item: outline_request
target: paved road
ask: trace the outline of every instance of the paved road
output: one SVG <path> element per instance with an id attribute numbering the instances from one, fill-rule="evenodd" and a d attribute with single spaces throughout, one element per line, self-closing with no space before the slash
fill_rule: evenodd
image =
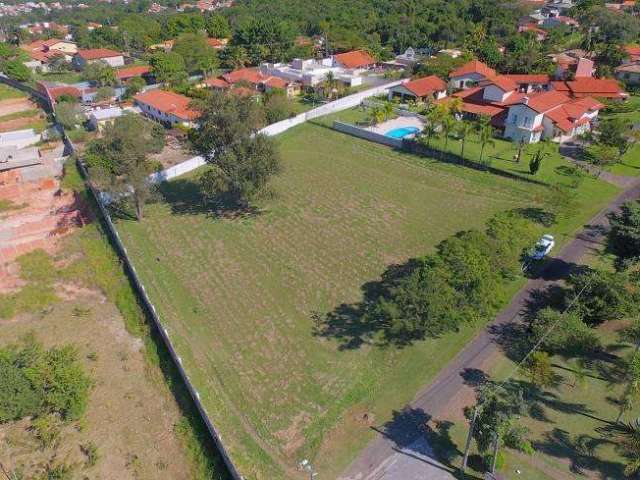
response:
<path id="1" fill-rule="evenodd" d="M 567 275 L 572 267 L 586 254 L 600 246 L 608 224 L 607 213 L 618 210 L 622 203 L 640 197 L 640 178 L 626 184 L 626 189 L 588 224 L 546 267 L 539 278 L 530 280 L 515 296 L 509 306 L 499 313 L 495 320 L 461 351 L 439 374 L 432 383 L 424 387 L 416 396 L 412 403 L 405 408 L 406 415 L 400 415 L 393 425 L 369 444 L 341 477 L 340 480 L 411 480 L 415 479 L 442 480 L 454 479 L 450 469 L 440 464 L 426 442 L 423 427 L 424 421 L 432 417 L 437 418 L 445 412 L 465 405 L 456 403 L 456 396 L 469 387 L 464 378 L 468 372 L 481 368 L 499 351 L 498 336 L 501 328 L 520 320 L 523 309 L 538 291 L 551 285 Z"/>

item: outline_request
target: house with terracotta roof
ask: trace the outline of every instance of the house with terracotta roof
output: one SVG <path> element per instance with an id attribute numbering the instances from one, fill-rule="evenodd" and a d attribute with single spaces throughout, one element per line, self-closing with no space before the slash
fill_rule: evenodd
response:
<path id="1" fill-rule="evenodd" d="M 144 80 L 150 79 L 151 75 L 150 74 L 151 70 L 150 66 L 146 65 L 135 65 L 118 69 L 115 71 L 116 79 L 120 82 L 125 82 L 135 77 L 140 77 L 146 79 Z"/>
<path id="2" fill-rule="evenodd" d="M 525 33 L 529 32 L 535 35 L 536 40 L 541 42 L 545 40 L 548 36 L 548 32 L 540 27 L 538 24 L 530 23 L 522 25 L 518 26 L 518 33 Z"/>
<path id="3" fill-rule="evenodd" d="M 556 79 L 563 80 L 572 77 L 578 78 L 591 77 L 595 76 L 595 66 L 594 61 L 586 57 L 587 53 L 581 50 L 571 50 L 557 54 L 550 55 L 550 57 L 556 65 L 556 67 L 554 75 Z"/>
<path id="4" fill-rule="evenodd" d="M 547 74 L 503 74 L 502 76 L 516 83 L 519 91 L 526 93 L 545 91 L 549 89 L 551 84 L 551 77 Z"/>
<path id="5" fill-rule="evenodd" d="M 356 50 L 334 55 L 333 60 L 334 66 L 340 67 L 349 70 L 363 70 L 370 69 L 376 66 L 378 62 L 367 52 L 363 50 Z"/>
<path id="6" fill-rule="evenodd" d="M 509 106 L 505 122 L 504 137 L 517 142 L 534 143 L 546 138 L 556 141 L 565 141 L 588 131 L 592 128 L 592 123 L 604 105 L 589 97 L 574 100 L 562 92 L 550 91 L 530 96 L 525 96 L 517 103 Z"/>
<path id="7" fill-rule="evenodd" d="M 63 58 L 67 63 L 71 61 L 73 56 L 77 51 L 77 47 L 75 43 L 69 41 L 57 39 L 51 39 L 47 40 L 40 40 L 27 44 L 21 46 L 21 49 L 30 57 L 29 61 L 23 62 L 26 66 L 32 69 L 39 68 L 44 71 L 48 71 L 50 63 L 57 58 Z"/>
<path id="8" fill-rule="evenodd" d="M 633 61 L 635 62 L 626 63 L 617 67 L 615 70 L 615 75 L 618 80 L 622 81 L 628 85 L 640 85 L 640 61 Z"/>
<path id="9" fill-rule="evenodd" d="M 640 61 L 640 46 L 636 45 L 626 45 L 624 48 L 625 52 L 628 56 L 628 60 L 629 62 Z"/>
<path id="10" fill-rule="evenodd" d="M 134 96 L 134 104 L 139 107 L 143 114 L 168 127 L 173 127 L 179 125 L 187 127 L 193 127 L 196 121 L 200 113 L 190 107 L 192 101 L 189 97 L 166 90 L 154 89 L 138 94 Z"/>
<path id="11" fill-rule="evenodd" d="M 485 64 L 477 60 L 473 60 L 465 64 L 450 72 L 449 77 L 449 84 L 452 89 L 465 89 L 476 85 L 480 82 L 496 76 L 497 75 L 496 71 Z"/>
<path id="12" fill-rule="evenodd" d="M 575 80 L 569 81 L 556 81 L 552 82 L 552 86 L 553 90 L 564 93 L 574 98 L 579 98 L 590 97 L 614 100 L 626 100 L 630 95 L 623 89 L 618 81 L 614 79 L 600 78 L 576 78 Z"/>
<path id="13" fill-rule="evenodd" d="M 110 66 L 115 68 L 124 66 L 124 54 L 110 49 L 100 48 L 97 49 L 79 49 L 73 57 L 73 64 L 76 69 L 81 70 L 85 68 L 89 64 L 99 62 L 103 62 Z"/>
<path id="14" fill-rule="evenodd" d="M 346 68 L 337 64 L 334 59 L 336 57 L 330 57 L 318 60 L 314 59 L 302 59 L 298 58 L 294 59 L 289 63 L 263 63 L 260 67 L 260 71 L 263 76 L 270 76 L 279 77 L 294 84 L 301 86 L 315 87 L 325 81 L 330 74 L 335 80 L 350 87 L 358 86 L 363 84 L 364 75 L 368 70 L 360 68 Z"/>
<path id="15" fill-rule="evenodd" d="M 399 96 L 403 102 L 407 99 L 426 102 L 433 100 L 438 100 L 447 96 L 447 83 L 435 75 L 430 76 L 414 79 L 389 89 L 388 97 L 390 100 L 395 96 Z"/>
<path id="16" fill-rule="evenodd" d="M 225 38 L 207 38 L 206 41 L 209 46 L 217 50 L 221 50 L 225 48 L 228 43 L 229 39 Z"/>

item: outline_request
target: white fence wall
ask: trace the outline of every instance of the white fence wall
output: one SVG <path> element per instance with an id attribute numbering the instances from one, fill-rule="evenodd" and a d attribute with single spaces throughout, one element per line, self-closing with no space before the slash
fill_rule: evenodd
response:
<path id="1" fill-rule="evenodd" d="M 392 138 L 376 132 L 368 130 L 349 124 L 336 121 L 333 124 L 333 128 L 339 131 L 361 138 L 388 146 L 402 149 L 403 143 L 402 139 Z"/>
<path id="2" fill-rule="evenodd" d="M 300 114 L 296 116 L 270 125 L 260 130 L 259 133 L 269 136 L 274 136 L 284 132 L 295 126 L 299 125 L 309 120 L 348 109 L 359 105 L 367 98 L 385 93 L 390 88 L 408 81 L 408 79 L 402 79 L 381 85 L 347 96 Z M 197 156 L 172 167 L 150 175 L 150 179 L 153 183 L 157 183 L 175 178 L 202 166 L 206 163 L 203 157 Z"/>
<path id="3" fill-rule="evenodd" d="M 203 156 L 197 156 L 166 169 L 155 173 L 154 173 L 149 176 L 151 183 L 159 183 L 182 175 L 205 165 L 206 162 Z"/>

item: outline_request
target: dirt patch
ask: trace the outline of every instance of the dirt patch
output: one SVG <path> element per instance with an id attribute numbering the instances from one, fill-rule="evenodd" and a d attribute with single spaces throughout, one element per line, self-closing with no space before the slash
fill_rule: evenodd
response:
<path id="1" fill-rule="evenodd" d="M 162 152 L 150 156 L 150 160 L 159 162 L 164 169 L 177 165 L 197 155 L 190 151 L 185 145 L 185 140 L 178 135 L 168 132 L 166 138 L 166 144 Z"/>
<path id="2" fill-rule="evenodd" d="M 3 116 L 29 110 L 37 109 L 39 105 L 37 105 L 28 99 L 24 98 L 15 98 L 13 99 L 8 99 L 0 101 L 0 117 Z"/>
<path id="3" fill-rule="evenodd" d="M 0 341 L 4 344 L 16 341 L 27 332 L 33 331 L 38 339 L 48 346 L 72 343 L 77 345 L 86 368 L 94 379 L 95 385 L 91 393 L 87 412 L 81 421 L 64 427 L 57 448 L 40 448 L 28 421 L 14 422 L 0 426 L 1 449 L 0 460 L 6 469 L 12 471 L 22 466 L 26 478 L 33 478 L 42 466 L 60 461 L 74 466 L 75 478 L 130 479 L 155 479 L 160 478 L 183 479 L 192 478 L 189 465 L 181 445 L 174 433 L 174 424 L 181 418 L 177 406 L 164 387 L 159 385 L 162 381 L 158 372 L 150 372 L 142 352 L 140 340 L 127 333 L 117 309 L 98 294 L 75 290 L 77 300 L 59 302 L 46 314 L 19 317 L 13 321 L 0 322 Z M 86 447 L 91 444 L 97 448 L 97 460 L 94 466 L 88 461 Z"/>
<path id="4" fill-rule="evenodd" d="M 6 132 L 23 129 L 32 124 L 44 118 L 43 115 L 38 114 L 32 116 L 17 118 L 10 120 L 0 121 L 0 132 Z"/>
<path id="5" fill-rule="evenodd" d="M 310 415 L 304 412 L 301 412 L 294 417 L 290 425 L 285 429 L 275 432 L 275 436 L 279 438 L 283 443 L 283 447 L 284 453 L 288 456 L 293 455 L 300 447 L 304 445 L 305 440 L 303 432 L 305 427 L 311 419 Z"/>

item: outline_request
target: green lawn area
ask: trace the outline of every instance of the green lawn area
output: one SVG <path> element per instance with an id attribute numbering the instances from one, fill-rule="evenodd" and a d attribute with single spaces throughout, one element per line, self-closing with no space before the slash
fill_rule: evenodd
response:
<path id="1" fill-rule="evenodd" d="M 4 100 L 16 98 L 23 98 L 27 96 L 24 92 L 21 91 L 4 84 L 0 84 L 0 100 Z"/>
<path id="2" fill-rule="evenodd" d="M 71 84 L 80 82 L 84 80 L 81 72 L 70 71 L 68 72 L 56 72 L 42 73 L 34 75 L 35 80 L 42 80 L 51 82 L 55 82 Z"/>
<path id="3" fill-rule="evenodd" d="M 42 112 L 37 109 L 29 109 L 25 110 L 6 115 L 0 116 L 0 122 L 3 122 L 21 118 L 33 117 L 38 115 Z"/>
<path id="4" fill-rule="evenodd" d="M 607 167 L 607 170 L 614 174 L 628 176 L 640 176 L 640 144 L 636 143 L 632 148 L 627 151 L 620 162 Z M 631 107 L 629 112 L 624 112 L 612 114 L 601 114 L 602 118 L 614 117 L 625 118 L 636 124 L 640 124 L 640 96 L 634 94 L 627 102 Z"/>
<path id="5" fill-rule="evenodd" d="M 257 213 L 223 219 L 204 209 L 193 180 L 194 175 L 172 181 L 164 187 L 165 201 L 149 206 L 144 221 L 118 220 L 118 230 L 202 400 L 243 474 L 248 478 L 274 479 L 293 476 L 297 462 L 310 457 L 324 478 L 334 478 L 373 436 L 363 417 L 364 412 L 375 425 L 382 424 L 440 370 L 476 332 L 479 325 L 466 325 L 460 332 L 399 349 L 364 343 L 349 349 L 341 339 L 314 336 L 315 318 L 361 301 L 363 293 L 389 267 L 432 251 L 437 243 L 462 229 L 481 228 L 490 215 L 513 207 L 548 206 L 555 197 L 546 182 L 574 184 L 569 215 L 561 215 L 553 231 L 561 241 L 594 214 L 619 190 L 594 178 L 563 175 L 563 159 L 554 157 L 545 161 L 534 183 L 421 158 L 333 131 L 320 125 L 306 124 L 279 136 L 285 170 L 274 182 L 274 197 L 257 204 Z M 495 162 L 525 178 L 524 167 L 503 159 Z M 363 327 L 353 323 L 353 336 Z"/>

